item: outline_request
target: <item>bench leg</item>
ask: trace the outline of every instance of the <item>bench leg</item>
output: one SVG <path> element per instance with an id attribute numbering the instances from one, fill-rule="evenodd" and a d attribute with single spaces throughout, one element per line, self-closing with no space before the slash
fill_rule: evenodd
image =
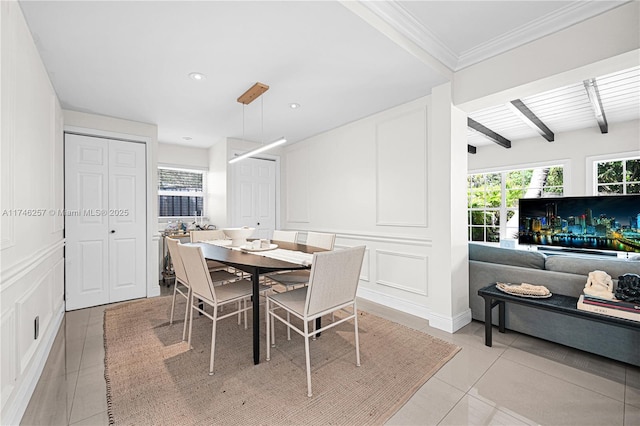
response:
<path id="1" fill-rule="evenodd" d="M 492 344 L 492 305 L 490 297 L 483 297 L 485 305 L 485 345 L 491 348 Z"/>

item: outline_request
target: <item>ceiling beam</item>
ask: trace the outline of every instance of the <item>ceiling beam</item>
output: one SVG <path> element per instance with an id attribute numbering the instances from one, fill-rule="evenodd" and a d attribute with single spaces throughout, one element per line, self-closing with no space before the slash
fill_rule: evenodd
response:
<path id="1" fill-rule="evenodd" d="M 550 142 L 554 142 L 554 133 L 531 111 L 519 98 L 510 102 L 508 105 L 514 113 L 528 125 L 539 133 L 543 137 Z"/>
<path id="2" fill-rule="evenodd" d="M 467 147 L 467 149 L 468 153 L 472 154 L 476 154 L 477 150 L 478 149 L 474 146 L 468 144 Z"/>
<path id="3" fill-rule="evenodd" d="M 511 141 L 507 139 L 469 117 L 468 118 L 468 127 L 480 133 L 489 139 L 493 142 L 505 148 L 511 148 Z"/>
<path id="4" fill-rule="evenodd" d="M 608 125 L 602 104 L 601 98 L 599 92 L 595 78 L 591 78 L 583 81 L 588 97 L 590 101 L 597 121 L 602 134 L 608 133 Z"/>

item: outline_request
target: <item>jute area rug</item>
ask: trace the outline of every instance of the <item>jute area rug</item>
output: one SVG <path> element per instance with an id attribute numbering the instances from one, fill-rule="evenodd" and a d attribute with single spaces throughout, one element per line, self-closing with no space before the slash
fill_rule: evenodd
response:
<path id="1" fill-rule="evenodd" d="M 292 331 L 292 340 L 287 341 L 284 326 L 276 328 L 276 347 L 272 348 L 271 361 L 265 361 L 264 320 L 261 327 L 261 364 L 253 365 L 251 323 L 247 330 L 237 324 L 236 316 L 218 322 L 214 375 L 208 376 L 212 321 L 204 317 L 195 318 L 193 326 L 192 351 L 182 339 L 182 319 L 169 326 L 171 297 L 159 297 L 129 303 L 106 310 L 104 319 L 105 373 L 110 424 L 126 425 L 336 425 L 383 424 L 440 368 L 458 352 L 458 347 L 428 335 L 364 312 L 359 315 L 361 367 L 355 365 L 353 323 L 346 322 L 327 331 L 310 344 L 313 397 L 306 397 L 305 355 L 303 338 Z M 177 302 L 176 317 L 184 315 L 185 301 Z"/>

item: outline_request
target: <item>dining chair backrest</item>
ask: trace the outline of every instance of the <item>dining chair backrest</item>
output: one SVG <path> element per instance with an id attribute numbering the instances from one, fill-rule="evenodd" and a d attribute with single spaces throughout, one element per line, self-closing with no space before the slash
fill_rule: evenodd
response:
<path id="1" fill-rule="evenodd" d="M 315 253 L 313 258 L 305 305 L 305 312 L 308 316 L 312 316 L 349 302 L 355 300 L 358 285 L 366 246 L 360 246 L 341 250 Z"/>
<path id="2" fill-rule="evenodd" d="M 177 280 L 186 285 L 189 283 L 188 279 L 183 262 L 182 257 L 178 249 L 179 241 L 175 239 L 169 237 L 165 237 L 167 245 L 172 262 L 175 275 Z"/>
<path id="3" fill-rule="evenodd" d="M 335 241 L 335 234 L 323 233 L 312 232 L 308 232 L 307 239 L 305 244 L 309 246 L 321 248 L 327 250 L 333 250 Z"/>
<path id="4" fill-rule="evenodd" d="M 272 240 L 279 241 L 295 243 L 297 240 L 298 233 L 299 232 L 295 231 L 274 230 Z"/>
<path id="5" fill-rule="evenodd" d="M 199 246 L 191 246 L 180 244 L 178 246 L 186 272 L 192 292 L 199 297 L 207 300 L 215 304 L 216 300 L 213 285 L 206 261 Z"/>
<path id="6" fill-rule="evenodd" d="M 195 230 L 190 232 L 191 243 L 196 242 L 218 240 L 222 240 L 226 238 L 225 233 L 221 230 Z"/>

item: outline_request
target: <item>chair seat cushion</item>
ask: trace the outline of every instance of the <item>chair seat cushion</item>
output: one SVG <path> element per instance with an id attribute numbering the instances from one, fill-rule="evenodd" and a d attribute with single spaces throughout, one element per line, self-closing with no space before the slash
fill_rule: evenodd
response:
<path id="1" fill-rule="evenodd" d="M 207 268 L 208 266 L 209 270 L 218 269 L 226 269 L 228 266 L 220 262 L 219 262 L 212 260 L 207 260 Z"/>
<path id="2" fill-rule="evenodd" d="M 310 270 L 296 270 L 280 274 L 274 274 L 269 276 L 270 279 L 284 285 L 296 285 L 305 284 L 309 282 L 310 276 Z"/>
<path id="3" fill-rule="evenodd" d="M 212 281 L 215 284 L 220 282 L 237 280 L 239 278 L 237 275 L 230 273 L 226 271 L 214 271 L 210 273 Z"/>
<path id="4" fill-rule="evenodd" d="M 273 294 L 268 296 L 268 298 L 281 305 L 287 309 L 301 316 L 303 316 L 307 292 L 307 287 L 303 287 L 286 292 Z"/>
<path id="5" fill-rule="evenodd" d="M 216 296 L 219 304 L 240 298 L 252 296 L 253 292 L 252 282 L 247 280 L 240 280 L 226 285 L 215 287 Z M 260 285 L 259 291 L 261 292 L 269 290 L 269 287 Z"/>

